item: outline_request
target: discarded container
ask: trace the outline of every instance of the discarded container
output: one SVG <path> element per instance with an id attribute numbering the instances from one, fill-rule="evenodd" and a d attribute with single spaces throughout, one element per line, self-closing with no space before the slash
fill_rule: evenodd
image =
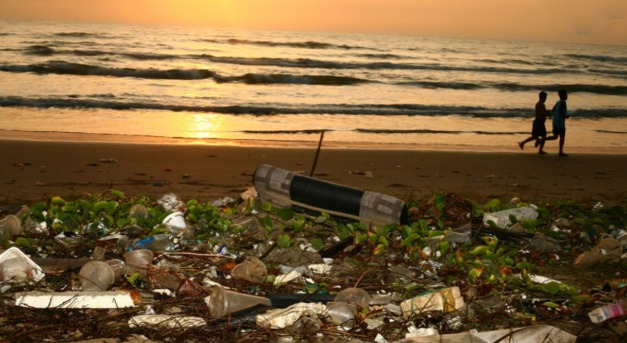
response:
<path id="1" fill-rule="evenodd" d="M 136 249 L 123 254 L 124 259 L 126 263 L 126 275 L 130 276 L 137 272 L 141 277 L 146 277 L 147 270 L 147 266 L 152 263 L 153 255 L 153 251 L 146 249 Z"/>
<path id="2" fill-rule="evenodd" d="M 489 213 L 489 212 L 484 213 L 483 223 L 487 225 L 489 221 L 494 222 L 497 227 L 502 228 L 506 228 L 513 224 L 512 223 L 509 216 L 514 216 L 517 221 L 527 220 L 531 219 L 535 219 L 539 216 L 537 210 L 529 206 L 527 207 L 521 207 L 515 208 L 494 212 Z"/>
<path id="3" fill-rule="evenodd" d="M 363 308 L 368 308 L 369 304 L 371 300 L 369 293 L 362 289 L 358 288 L 348 288 L 343 290 L 335 296 L 334 302 L 347 302 L 357 304 Z"/>
<path id="4" fill-rule="evenodd" d="M 174 235 L 178 235 L 187 231 L 188 227 L 183 212 L 175 211 L 167 216 L 167 217 L 163 219 L 162 224 L 164 224 L 169 232 Z"/>
<path id="5" fill-rule="evenodd" d="M 617 303 L 611 304 L 597 308 L 588 313 L 590 320 L 594 323 L 600 323 L 606 320 L 617 317 L 622 316 L 627 313 L 627 298 Z"/>
<path id="6" fill-rule="evenodd" d="M 148 218 L 148 211 L 146 207 L 142 204 L 135 204 L 130 208 L 129 215 L 130 217 L 135 218 L 144 218 L 142 219 Z"/>
<path id="7" fill-rule="evenodd" d="M 113 283 L 115 279 L 115 272 L 108 263 L 100 261 L 90 261 L 83 266 L 79 272 L 79 276 L 83 291 L 107 291 Z"/>
<path id="8" fill-rule="evenodd" d="M 231 271 L 231 276 L 236 279 L 240 279 L 256 283 L 262 283 L 266 280 L 267 270 L 265 265 L 262 261 L 255 257 L 247 257 L 243 262 L 235 266 Z"/>
<path id="9" fill-rule="evenodd" d="M 123 276 L 125 274 L 126 270 L 126 266 L 125 262 L 119 259 L 111 259 L 111 260 L 104 261 L 110 266 L 114 273 L 114 279 L 117 280 Z"/>
<path id="10" fill-rule="evenodd" d="M 147 249 L 156 252 L 171 251 L 175 249 L 175 244 L 171 241 L 172 236 L 169 234 L 156 234 L 136 242 L 133 246 L 137 249 Z"/>
<path id="11" fill-rule="evenodd" d="M 220 286 L 215 286 L 210 295 L 205 298 L 205 302 L 208 306 L 211 317 L 215 319 L 260 305 L 272 306 L 270 299 L 263 297 L 231 291 L 227 290 Z"/>
<path id="12" fill-rule="evenodd" d="M 14 237 L 22 234 L 23 230 L 20 218 L 12 214 L 9 214 L 0 220 L 0 241 Z"/>
<path id="13" fill-rule="evenodd" d="M 46 292 L 34 292 L 20 293 L 16 294 L 16 306 L 36 308 L 79 308 L 102 309 L 110 309 L 134 307 L 139 300 L 139 295 L 125 291 L 109 291 L 105 292 L 58 292 L 54 293 Z"/>
<path id="14" fill-rule="evenodd" d="M 531 238 L 530 243 L 530 247 L 542 253 L 554 253 L 562 251 L 562 247 L 559 241 L 553 238 L 542 233 L 537 233 Z"/>
<path id="15" fill-rule="evenodd" d="M 18 248 L 12 247 L 0 254 L 0 281 L 5 282 L 25 282 L 32 281 L 39 282 L 45 275 L 40 267 L 34 262 Z"/>
<path id="16" fill-rule="evenodd" d="M 590 250 L 584 252 L 577 257 L 573 263 L 574 267 L 590 267 L 598 264 L 615 263 L 620 262 L 622 253 L 621 243 L 616 238 L 604 238 L 597 245 Z"/>
<path id="17" fill-rule="evenodd" d="M 140 315 L 132 317 L 128 322 L 129 328 L 148 327 L 152 327 L 156 329 L 176 329 L 185 328 L 202 327 L 206 325 L 206 322 L 203 318 L 190 316 L 176 316 L 163 314 L 161 315 Z"/>
<path id="18" fill-rule="evenodd" d="M 407 317 L 413 314 L 425 311 L 442 311 L 446 313 L 455 311 L 465 306 L 465 303 L 461 295 L 458 287 L 452 287 L 434 291 L 430 291 L 413 298 L 403 301 L 400 306 L 401 306 L 404 316 Z"/>
<path id="19" fill-rule="evenodd" d="M 347 328 L 351 328 L 354 323 L 354 319 L 357 312 L 357 305 L 353 303 L 341 302 L 327 302 L 327 308 L 324 314 L 325 320 L 334 325 L 338 325 Z"/>
<path id="20" fill-rule="evenodd" d="M 325 213 L 340 219 L 359 221 L 366 224 L 381 225 L 396 223 L 407 223 L 407 214 L 405 203 L 399 199 L 378 193 L 360 190 L 293 173 L 273 166 L 261 164 L 255 172 L 253 181 L 260 198 L 278 206 L 291 208 L 297 211 L 316 214 Z"/>
<path id="21" fill-rule="evenodd" d="M 448 242 L 462 243 L 471 241 L 471 237 L 472 229 L 471 222 L 461 226 L 450 230 L 446 233 L 445 238 Z"/>

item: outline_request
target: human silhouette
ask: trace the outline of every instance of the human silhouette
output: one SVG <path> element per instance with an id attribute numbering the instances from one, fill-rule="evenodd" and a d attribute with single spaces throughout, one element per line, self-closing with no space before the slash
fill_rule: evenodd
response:
<path id="1" fill-rule="evenodd" d="M 552 112 L 553 124 L 553 136 L 545 139 L 546 140 L 555 140 L 559 137 L 559 157 L 567 157 L 568 155 L 563 152 L 563 148 L 565 140 L 566 130 L 565 122 L 569 117 L 567 110 L 567 106 L 566 101 L 568 98 L 567 90 L 561 89 L 558 93 L 560 100 L 558 100 L 553 108 Z"/>
<path id="2" fill-rule="evenodd" d="M 538 154 L 546 154 L 543 149 L 547 133 L 545 125 L 546 119 L 549 114 L 546 108 L 545 104 L 547 97 L 547 93 L 542 90 L 539 94 L 539 99 L 535 106 L 535 118 L 532 125 L 532 129 L 531 136 L 524 140 L 518 143 L 521 150 L 524 149 L 524 145 L 528 142 L 535 140 L 535 147 L 539 147 Z"/>

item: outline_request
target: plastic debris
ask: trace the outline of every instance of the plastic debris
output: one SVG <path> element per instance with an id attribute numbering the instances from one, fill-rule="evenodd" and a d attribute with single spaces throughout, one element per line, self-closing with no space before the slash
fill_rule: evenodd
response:
<path id="1" fill-rule="evenodd" d="M 538 216 L 538 212 L 534 207 L 530 206 L 522 207 L 515 208 L 494 212 L 485 212 L 483 218 L 483 222 L 485 225 L 489 225 L 489 222 L 493 222 L 497 227 L 502 228 L 506 228 L 513 224 L 511 220 L 510 221 L 510 216 L 514 216 L 518 222 L 520 221 L 532 219 L 536 219 Z"/>
<path id="2" fill-rule="evenodd" d="M 439 290 L 431 291 L 422 294 L 416 297 L 403 301 L 400 306 L 401 306 L 404 316 L 407 317 L 413 314 L 425 311 L 441 311 L 446 313 L 455 311 L 465 306 L 465 303 L 461 295 L 458 287 L 452 287 Z"/>
<path id="3" fill-rule="evenodd" d="M 461 333 L 440 335 L 436 334 L 428 336 L 406 338 L 397 343 L 438 343 L 442 342 L 455 343 L 466 343 L 470 342 L 493 343 L 501 342 L 516 343 L 534 343 L 541 342 L 564 343 L 575 343 L 578 337 L 555 327 L 547 325 L 534 325 L 534 326 L 479 332 L 475 330 Z"/>
<path id="4" fill-rule="evenodd" d="M 617 317 L 622 316 L 627 312 L 627 298 L 617 303 L 611 304 L 596 308 L 588 313 L 590 320 L 594 323 L 600 323 L 606 320 Z"/>
<path id="5" fill-rule="evenodd" d="M 262 261 L 255 257 L 247 257 L 243 262 L 235 266 L 231 271 L 231 276 L 235 279 L 239 279 L 244 280 L 255 283 L 261 283 L 265 281 L 267 274 L 267 270 L 265 265 Z"/>
<path id="6" fill-rule="evenodd" d="M 209 311 L 212 318 L 219 318 L 251 308 L 261 305 L 268 306 L 273 306 L 269 298 L 241 293 L 224 289 L 222 286 L 215 286 L 210 295 L 205 298 L 205 302 L 209 308 Z"/>
<path id="7" fill-rule="evenodd" d="M 9 214 L 0 220 L 0 243 L 13 237 L 20 235 L 23 231 L 22 224 L 20 218 L 15 215 Z"/>
<path id="8" fill-rule="evenodd" d="M 165 209 L 172 212 L 178 211 L 182 211 L 184 209 L 185 205 L 178 197 L 178 196 L 172 193 L 169 193 L 164 195 L 156 202 L 159 204 Z"/>
<path id="9" fill-rule="evenodd" d="M 45 275 L 39 266 L 19 249 L 15 247 L 12 247 L 0 254 L 0 281 L 8 283 L 31 282 L 29 281 L 38 282 L 45 277 Z M 11 288 L 9 284 L 3 285 L 0 291 L 4 292 Z"/>
<path id="10" fill-rule="evenodd" d="M 590 250 L 583 253 L 578 256 L 572 264 L 576 267 L 590 267 L 598 264 L 615 263 L 621 261 L 622 249 L 621 243 L 616 238 L 604 238 L 597 245 Z"/>
<path id="11" fill-rule="evenodd" d="M 58 309 L 63 308 L 76 308 L 80 309 L 84 308 L 95 309 L 110 309 L 134 307 L 138 294 L 133 294 L 127 291 L 109 291 L 105 292 L 56 292 L 52 293 L 42 292 L 36 292 L 20 293 L 16 294 L 16 306 L 30 307 L 35 308 L 54 308 Z"/>
<path id="12" fill-rule="evenodd" d="M 202 318 L 198 317 L 188 316 L 160 315 L 137 315 L 128 320 L 128 324 L 130 328 L 147 327 L 153 327 L 156 329 L 176 329 L 185 328 L 202 327 L 206 325 L 206 321 Z"/>
<path id="13" fill-rule="evenodd" d="M 312 311 L 318 315 L 322 315 L 328 306 L 318 303 L 297 303 L 283 309 L 276 309 L 268 311 L 263 314 L 257 315 L 256 320 L 257 325 L 263 328 L 276 329 L 283 329 L 292 325 L 305 313 L 308 311 Z"/>

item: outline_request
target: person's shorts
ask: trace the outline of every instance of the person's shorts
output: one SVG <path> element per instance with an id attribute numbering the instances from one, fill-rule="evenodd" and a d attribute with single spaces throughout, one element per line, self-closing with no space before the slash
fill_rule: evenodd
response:
<path id="1" fill-rule="evenodd" d="M 553 132 L 554 135 L 559 135 L 564 136 L 566 132 L 566 128 L 564 127 L 554 127 L 552 132 Z"/>
<path id="2" fill-rule="evenodd" d="M 532 131 L 531 135 L 536 137 L 541 136 L 546 136 L 547 133 L 546 128 L 544 122 L 540 121 L 534 121 L 532 127 Z"/>

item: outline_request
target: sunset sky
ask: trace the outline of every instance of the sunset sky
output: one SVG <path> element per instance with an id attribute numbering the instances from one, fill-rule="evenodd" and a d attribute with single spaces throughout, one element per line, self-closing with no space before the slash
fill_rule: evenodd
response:
<path id="1" fill-rule="evenodd" d="M 0 0 L 0 19 L 28 19 L 110 23 L 167 24 L 221 27 L 262 28 L 277 29 L 404 34 L 438 36 L 530 40 L 627 45 L 627 0 L 433 0 L 84 0 Z"/>

